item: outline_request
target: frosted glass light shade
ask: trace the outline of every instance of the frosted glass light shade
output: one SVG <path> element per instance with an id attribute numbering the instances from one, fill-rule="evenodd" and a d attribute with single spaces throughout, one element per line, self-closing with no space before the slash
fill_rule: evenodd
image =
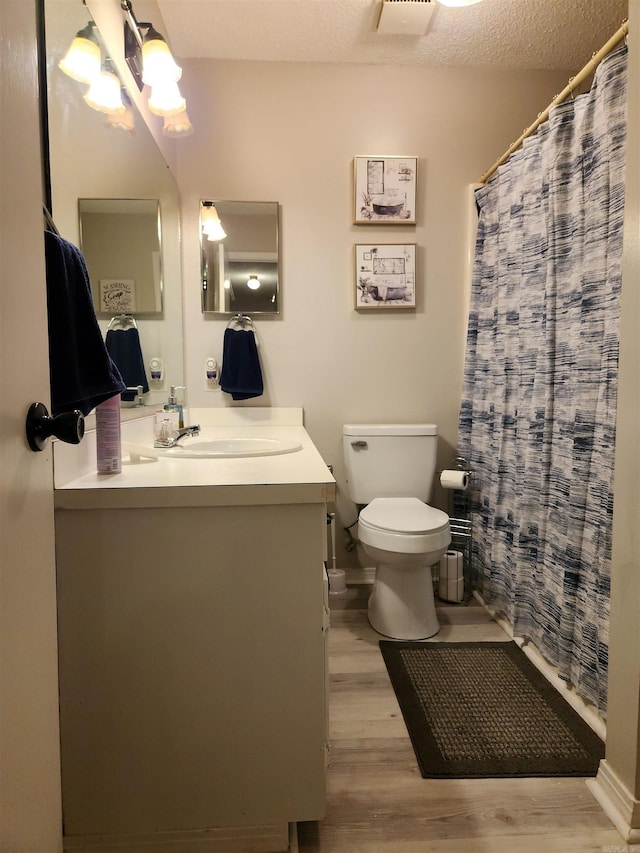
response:
<path id="1" fill-rule="evenodd" d="M 124 113 L 126 109 L 121 96 L 121 83 L 117 76 L 112 72 L 103 70 L 91 83 L 90 88 L 84 96 L 84 99 L 88 106 L 98 111 L 111 115 L 120 115 Z"/>
<path id="2" fill-rule="evenodd" d="M 135 128 L 135 118 L 133 110 L 130 106 L 126 106 L 125 111 L 121 114 L 109 115 L 106 123 L 107 127 L 124 131 L 131 134 Z"/>
<path id="3" fill-rule="evenodd" d="M 149 110 L 156 115 L 163 116 L 169 116 L 178 115 L 186 110 L 186 101 L 182 96 L 176 82 L 163 82 L 152 87 L 148 102 Z"/>
<path id="4" fill-rule="evenodd" d="M 164 120 L 163 131 L 163 135 L 175 138 L 182 138 L 191 135 L 194 130 L 186 110 L 171 116 L 166 116 Z"/>
<path id="5" fill-rule="evenodd" d="M 247 283 L 247 287 L 252 290 L 256 290 L 260 288 L 261 283 L 257 275 L 250 275 Z"/>
<path id="6" fill-rule="evenodd" d="M 91 25 L 89 25 L 83 30 L 78 32 L 71 44 L 66 54 L 59 63 L 59 67 L 62 71 L 73 79 L 83 83 L 89 83 L 99 75 L 101 67 L 101 52 L 99 44 L 95 39 Z"/>
<path id="7" fill-rule="evenodd" d="M 217 211 L 214 205 L 203 205 L 201 209 L 201 224 L 202 230 L 209 241 L 215 241 L 223 239 L 227 236 L 220 221 Z"/>
<path id="8" fill-rule="evenodd" d="M 143 40 L 142 51 L 142 61 L 143 65 L 142 76 L 143 83 L 152 87 L 161 83 L 172 82 L 176 83 L 181 78 L 182 70 L 175 61 L 164 38 L 151 27 Z"/>
<path id="9" fill-rule="evenodd" d="M 205 228 L 203 228 L 203 232 L 207 238 L 208 241 L 212 242 L 221 240 L 226 238 L 227 235 L 219 221 L 216 226 L 213 224 Z"/>

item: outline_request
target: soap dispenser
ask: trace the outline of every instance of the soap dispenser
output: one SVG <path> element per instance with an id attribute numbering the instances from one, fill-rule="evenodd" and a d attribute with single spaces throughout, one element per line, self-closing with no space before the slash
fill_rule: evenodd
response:
<path id="1" fill-rule="evenodd" d="M 178 402 L 176 394 L 177 389 L 184 389 L 184 386 L 170 386 L 170 394 L 167 402 L 162 409 L 167 412 L 178 412 L 178 428 L 182 429 L 184 426 L 183 406 Z"/>

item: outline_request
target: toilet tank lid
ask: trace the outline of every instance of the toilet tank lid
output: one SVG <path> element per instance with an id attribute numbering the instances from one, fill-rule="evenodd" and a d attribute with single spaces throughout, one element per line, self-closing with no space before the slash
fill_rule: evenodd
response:
<path id="1" fill-rule="evenodd" d="M 405 423 L 403 424 L 347 424 L 343 426 L 343 435 L 349 435 L 364 436 L 369 435 L 373 436 L 382 435 L 438 435 L 437 425 L 426 423 Z"/>

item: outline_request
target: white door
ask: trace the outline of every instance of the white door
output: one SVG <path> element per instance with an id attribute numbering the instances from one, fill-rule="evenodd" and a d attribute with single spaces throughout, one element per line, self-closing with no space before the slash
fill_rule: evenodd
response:
<path id="1" fill-rule="evenodd" d="M 52 466 L 50 447 L 38 454 L 29 450 L 23 429 L 29 403 L 39 400 L 49 406 L 48 352 L 42 214 L 42 190 L 37 77 L 35 1 L 0 0 L 0 285 L 0 815 L 0 851 L 8 853 L 55 853 L 62 849 L 58 723 L 56 623 Z"/>

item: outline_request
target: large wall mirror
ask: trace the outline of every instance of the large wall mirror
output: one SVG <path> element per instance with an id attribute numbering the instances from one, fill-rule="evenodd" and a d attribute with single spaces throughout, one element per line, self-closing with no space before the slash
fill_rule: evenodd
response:
<path id="1" fill-rule="evenodd" d="M 253 202 L 205 200 L 200 205 L 201 260 L 202 280 L 202 310 L 206 313 L 278 314 L 280 309 L 279 222 L 279 206 L 277 202 Z M 212 218 L 214 227 L 209 229 Z"/>
<path id="2" fill-rule="evenodd" d="M 163 383 L 151 383 L 145 399 L 147 406 L 166 401 L 169 385 L 184 385 L 179 197 L 177 184 L 154 137 L 123 85 L 124 97 L 131 103 L 133 127 L 128 129 L 105 114 L 89 107 L 84 97 L 88 87 L 67 76 L 58 66 L 74 36 L 90 22 L 93 0 L 42 0 L 46 56 L 47 123 L 49 140 L 50 200 L 54 222 L 61 235 L 81 248 L 86 257 L 99 324 L 105 334 L 113 313 L 101 299 L 101 281 L 103 292 L 118 279 L 133 285 L 132 315 L 137 323 L 145 368 L 153 357 L 161 358 L 165 366 Z M 103 59 L 122 48 L 122 14 L 119 3 L 107 6 L 100 0 L 94 14 L 111 15 L 113 46 L 106 44 L 103 33 L 96 33 L 101 42 Z"/>

